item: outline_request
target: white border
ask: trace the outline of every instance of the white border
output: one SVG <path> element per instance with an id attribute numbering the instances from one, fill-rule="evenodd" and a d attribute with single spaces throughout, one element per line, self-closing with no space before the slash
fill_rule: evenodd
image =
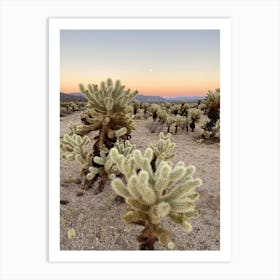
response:
<path id="1" fill-rule="evenodd" d="M 231 21 L 229 18 L 209 19 L 188 19 L 184 18 L 154 19 L 149 18 L 143 19 L 113 19 L 49 19 L 49 137 L 49 155 L 58 155 L 49 157 L 49 261 L 54 262 L 155 262 L 183 262 L 226 262 L 231 261 L 231 198 L 230 194 L 231 176 L 231 106 L 230 102 L 231 98 Z M 220 251 L 60 251 L 59 202 L 59 124 L 59 95 L 53 93 L 58 93 L 60 89 L 60 62 L 59 58 L 60 50 L 60 30 L 63 29 L 133 29 L 197 29 L 206 29 L 204 30 L 216 29 L 220 30 L 220 85 L 222 94 L 221 103 L 221 178 L 221 247 Z"/>

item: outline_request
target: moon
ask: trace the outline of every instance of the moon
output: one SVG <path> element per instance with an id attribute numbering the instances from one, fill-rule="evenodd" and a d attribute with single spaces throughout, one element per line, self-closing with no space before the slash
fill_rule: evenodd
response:
<path id="1" fill-rule="evenodd" d="M 152 70 L 154 69 L 150 68 L 147 70 L 151 73 L 154 71 Z"/>

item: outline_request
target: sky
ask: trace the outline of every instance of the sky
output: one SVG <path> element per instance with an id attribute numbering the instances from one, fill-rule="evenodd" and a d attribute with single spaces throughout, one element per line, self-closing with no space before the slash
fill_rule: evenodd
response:
<path id="1" fill-rule="evenodd" d="M 139 94 L 148 95 L 156 95 L 164 97 L 206 95 L 209 90 L 213 90 L 220 87 L 220 35 L 219 30 L 61 30 L 60 35 L 60 91 L 65 93 L 74 92 L 79 92 L 79 84 L 98 84 L 110 77 L 114 80 L 120 80 L 127 89 L 138 90 Z"/>

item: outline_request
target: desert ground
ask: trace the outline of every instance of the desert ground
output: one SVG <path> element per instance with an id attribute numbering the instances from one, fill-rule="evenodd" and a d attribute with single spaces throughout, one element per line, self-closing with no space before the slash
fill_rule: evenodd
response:
<path id="1" fill-rule="evenodd" d="M 61 250 L 138 250 L 139 243 L 135 240 L 143 228 L 139 226 L 127 227 L 121 218 L 126 212 L 126 204 L 116 200 L 116 195 L 108 183 L 105 187 L 103 192 L 96 194 L 94 187 L 88 190 L 81 189 L 78 181 L 80 166 L 78 162 L 61 160 L 60 167 L 60 244 Z M 203 185 L 198 188 L 200 197 L 196 203 L 196 207 L 201 214 L 198 218 L 190 220 L 193 230 L 189 233 L 184 232 L 180 227 L 167 220 L 163 222 L 165 227 L 171 230 L 170 240 L 176 244 L 174 250 L 220 250 L 220 143 L 196 143 L 195 138 L 200 134 L 199 122 L 194 132 L 179 131 L 177 135 L 172 135 L 172 139 L 176 144 L 175 150 L 176 154 L 173 162 L 184 161 L 187 165 L 192 164 L 196 166 L 196 171 L 195 175 L 203 180 Z M 131 143 L 136 144 L 137 148 L 143 151 L 151 144 L 158 141 L 158 132 L 151 133 L 147 127 L 153 122 L 151 117 L 147 120 L 136 118 L 135 123 L 136 128 L 132 133 Z M 60 136 L 70 132 L 68 126 L 70 122 L 76 123 L 80 121 L 80 112 L 76 112 L 60 119 Z M 69 229 L 75 229 L 76 235 L 72 240 L 67 237 Z M 167 248 L 157 242 L 155 250 L 167 250 Z"/>

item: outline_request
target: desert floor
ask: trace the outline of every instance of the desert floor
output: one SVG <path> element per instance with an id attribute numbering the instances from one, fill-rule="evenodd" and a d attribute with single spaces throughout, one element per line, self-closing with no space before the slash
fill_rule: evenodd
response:
<path id="1" fill-rule="evenodd" d="M 102 193 L 95 194 L 94 188 L 87 190 L 82 190 L 77 182 L 73 182 L 79 177 L 80 164 L 76 162 L 61 160 L 60 177 L 61 182 L 60 191 L 60 197 L 61 201 L 60 210 L 60 242 L 61 250 L 138 250 L 138 244 L 136 238 L 142 230 L 142 226 L 133 226 L 129 230 L 121 218 L 126 212 L 126 204 L 116 201 L 116 195 L 108 183 Z M 174 163 L 180 160 L 187 164 L 191 164 L 195 165 L 197 169 L 195 175 L 203 180 L 203 185 L 197 189 L 200 194 L 200 198 L 196 203 L 196 207 L 200 213 L 199 218 L 190 220 L 193 226 L 193 230 L 189 233 L 184 232 L 180 227 L 167 220 L 164 223 L 165 227 L 171 230 L 171 241 L 175 242 L 175 250 L 220 250 L 220 143 L 211 144 L 201 143 L 197 143 L 195 139 L 199 134 L 199 124 L 198 124 L 195 132 L 187 132 L 181 131 L 176 135 L 172 135 L 172 140 L 176 143 Z M 135 122 L 136 129 L 132 134 L 131 142 L 136 144 L 137 148 L 143 151 L 151 144 L 158 142 L 158 132 L 150 133 L 147 127 L 153 122 L 150 117 L 148 120 L 140 119 L 136 119 Z M 60 119 L 60 132 L 62 136 L 70 130 L 68 128 L 69 122 L 80 123 L 80 112 L 76 112 Z M 73 228 L 76 232 L 76 236 L 72 241 L 68 237 L 68 230 Z M 165 246 L 157 243 L 156 250 L 166 250 Z"/>

